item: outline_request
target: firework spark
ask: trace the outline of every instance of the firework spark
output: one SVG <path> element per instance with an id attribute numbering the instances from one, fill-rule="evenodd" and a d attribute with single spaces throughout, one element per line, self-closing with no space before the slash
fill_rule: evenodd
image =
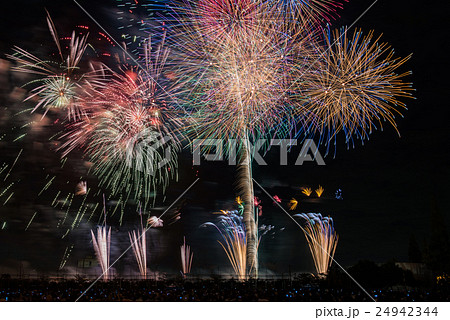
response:
<path id="1" fill-rule="evenodd" d="M 301 189 L 303 194 L 304 194 L 309 197 L 312 193 L 312 189 L 308 187 L 302 187 Z"/>
<path id="2" fill-rule="evenodd" d="M 273 197 L 274 201 L 274 205 L 276 202 L 280 203 L 283 201 L 279 198 L 280 197 L 276 195 L 274 196 Z"/>
<path id="3" fill-rule="evenodd" d="M 163 220 L 155 216 L 152 216 L 148 219 L 147 224 L 147 225 L 151 225 L 149 226 L 155 228 L 163 227 L 164 225 L 164 224 Z"/>
<path id="4" fill-rule="evenodd" d="M 289 210 L 295 210 L 297 208 L 298 202 L 295 198 L 292 198 L 289 203 Z"/>
<path id="5" fill-rule="evenodd" d="M 257 197 L 254 197 L 254 202 L 256 214 L 258 217 L 261 216 L 262 216 L 262 204 L 261 206 L 262 201 Z"/>
<path id="6" fill-rule="evenodd" d="M 315 192 L 318 198 L 319 196 L 319 199 L 322 195 L 324 191 L 324 188 L 323 187 L 319 185 L 318 189 L 315 190 Z"/>
<path id="7" fill-rule="evenodd" d="M 75 192 L 75 196 L 86 195 L 87 191 L 87 182 L 85 181 L 81 181 L 77 184 Z"/>

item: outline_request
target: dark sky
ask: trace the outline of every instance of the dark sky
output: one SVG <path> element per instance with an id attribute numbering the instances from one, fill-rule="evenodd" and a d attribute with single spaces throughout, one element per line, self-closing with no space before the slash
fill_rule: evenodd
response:
<path id="1" fill-rule="evenodd" d="M 325 199 L 319 203 L 302 203 L 299 212 L 313 211 L 331 215 L 335 220 L 340 239 L 335 259 L 348 266 L 363 258 L 381 262 L 391 259 L 406 261 L 409 237 L 414 234 L 422 248 L 430 233 L 430 214 L 432 203 L 436 203 L 448 227 L 450 223 L 448 198 L 450 193 L 448 102 L 448 46 L 445 1 L 435 1 L 430 5 L 423 1 L 397 0 L 380 0 L 353 26 L 367 32 L 372 29 L 394 48 L 397 56 L 413 55 L 403 70 L 412 70 L 414 74 L 407 79 L 414 84 L 416 100 L 407 100 L 408 109 L 398 121 L 401 138 L 391 128 L 373 133 L 370 140 L 349 150 L 343 145 L 338 145 L 336 155 L 325 157 L 326 166 L 280 166 L 275 163 L 278 153 L 275 149 L 266 156 L 272 164 L 267 167 L 255 167 L 254 178 L 271 191 L 287 200 L 293 197 L 300 198 L 299 186 L 325 186 Z M 15 196 L 8 205 L 0 208 L 0 222 L 7 221 L 10 229 L 0 231 L 0 242 L 8 244 L 0 246 L 0 265 L 9 271 L 17 268 L 17 261 L 24 261 L 31 269 L 54 272 L 67 245 L 75 244 L 73 256 L 80 258 L 90 252 L 88 224 L 73 234 L 71 239 L 60 240 L 61 231 L 55 229 L 56 214 L 44 203 L 51 200 L 51 195 L 38 201 L 30 198 Z M 207 213 L 228 206 L 233 198 L 234 170 L 219 163 L 209 163 L 200 168 L 201 181 L 188 197 L 189 201 L 184 210 L 185 216 L 180 224 L 154 237 L 160 239 L 160 255 L 154 260 L 173 267 L 174 263 L 167 252 L 175 249 L 180 242 L 179 233 L 187 233 L 199 255 L 214 257 L 198 259 L 208 265 L 216 265 L 210 260 L 221 256 L 215 244 L 214 235 L 197 231 L 197 226 L 211 218 Z M 16 0 L 2 5 L 0 24 L 0 54 L 10 53 L 13 45 L 22 46 L 32 51 L 50 39 L 45 22 L 45 7 L 49 10 L 59 29 L 68 31 L 80 22 L 94 25 L 72 1 L 50 1 Z M 277 272 L 285 272 L 291 263 L 300 270 L 309 270 L 312 266 L 301 231 L 266 197 L 262 196 L 264 212 L 264 223 L 286 228 L 286 232 L 262 240 L 262 257 Z M 118 35 L 118 22 L 115 18 L 115 1 L 80 1 L 113 35 Z M 355 0 L 345 4 L 333 26 L 338 27 L 351 24 L 373 1 Z M 19 168 L 17 194 L 26 194 L 25 190 L 40 188 L 42 183 L 36 175 L 36 169 L 28 169 L 26 160 Z M 176 197 L 194 177 L 189 164 L 189 154 L 184 154 L 184 161 L 180 166 L 180 181 L 169 188 L 166 204 Z M 0 162 L 10 162 L 20 149 L 9 144 L 0 144 Z M 47 165 L 57 161 L 57 155 L 30 154 L 30 162 Z M 44 207 L 36 221 L 35 228 L 47 229 L 23 232 L 36 206 Z M 2 107 L 8 106 L 7 94 L 14 88 L 10 85 L 2 87 Z M 332 200 L 336 188 L 344 189 L 344 201 Z M 42 236 L 45 254 L 36 251 L 36 239 Z M 294 162 L 299 150 L 293 148 L 290 163 Z M 126 228 L 119 229 L 122 239 L 126 242 Z M 136 223 L 136 215 L 131 215 L 128 222 L 131 226 Z M 5 131 L 12 123 L 7 121 L 0 126 Z M 72 258 L 71 264 L 76 264 L 76 258 Z"/>

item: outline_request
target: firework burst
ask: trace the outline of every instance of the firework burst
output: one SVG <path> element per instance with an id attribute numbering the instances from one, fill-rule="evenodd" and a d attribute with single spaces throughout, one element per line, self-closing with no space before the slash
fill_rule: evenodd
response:
<path id="1" fill-rule="evenodd" d="M 59 110 L 67 110 L 67 114 L 69 118 L 77 118 L 84 114 L 78 103 L 78 97 L 83 91 L 82 87 L 86 85 L 91 81 L 100 81 L 96 72 L 89 72 L 83 73 L 79 65 L 86 50 L 87 46 L 87 39 L 88 35 L 83 35 L 79 37 L 73 32 L 70 38 L 67 55 L 64 56 L 59 36 L 49 14 L 47 20 L 50 31 L 57 48 L 60 61 L 42 60 L 23 49 L 15 46 L 13 55 L 8 55 L 9 58 L 16 62 L 15 71 L 25 73 L 37 75 L 38 79 L 30 82 L 29 85 L 35 85 L 28 97 L 25 101 L 37 98 L 38 101 L 33 110 L 33 112 L 40 108 L 44 109 L 44 116 L 50 109 Z"/>
<path id="2" fill-rule="evenodd" d="M 174 51 L 179 100 L 189 109 L 194 120 L 188 128 L 196 138 L 231 140 L 236 140 L 239 157 L 237 190 L 245 204 L 243 215 L 246 224 L 249 258 L 257 275 L 257 234 L 251 166 L 252 160 L 252 142 L 261 137 L 287 134 L 293 121 L 293 111 L 302 108 L 303 102 L 296 98 L 291 100 L 290 88 L 292 70 L 315 59 L 318 50 L 309 44 L 315 36 L 306 23 L 286 21 L 284 14 L 271 4 L 232 0 L 214 1 L 205 0 L 198 3 L 190 2 L 179 28 L 175 30 Z"/>
<path id="3" fill-rule="evenodd" d="M 177 48 L 174 53 L 180 101 L 185 103 L 186 107 L 192 111 L 192 117 L 197 120 L 193 125 L 196 137 L 207 138 L 235 139 L 239 140 L 264 136 L 282 124 L 298 103 L 297 99 L 291 100 L 288 93 L 290 84 L 293 80 L 290 75 L 293 70 L 314 60 L 317 56 L 317 49 L 309 43 L 317 35 L 308 29 L 307 25 L 301 23 L 293 24 L 288 22 L 270 5 L 256 5 L 251 1 L 242 1 L 224 0 L 223 2 L 205 1 L 189 9 L 187 21 L 180 21 L 180 30 L 176 29 L 173 46 Z M 224 19 L 208 18 L 212 15 L 224 16 L 238 24 L 228 27 L 231 22 L 213 28 L 214 32 L 209 30 L 209 24 L 220 23 Z M 252 19 L 246 19 L 244 24 L 239 24 L 235 15 L 251 12 Z M 253 8 L 242 11 L 239 6 Z M 238 145 L 244 147 L 244 141 Z M 297 62 L 294 68 L 292 61 Z"/>
<path id="4" fill-rule="evenodd" d="M 161 80 L 161 75 L 168 53 L 161 43 L 153 53 L 150 38 L 144 46 L 144 69 L 131 68 L 118 73 L 109 70 L 108 80 L 105 85 L 92 88 L 89 96 L 83 100 L 85 110 L 89 110 L 86 117 L 70 125 L 69 130 L 62 137 L 65 141 L 61 147 L 64 156 L 79 146 L 93 164 L 93 173 L 100 178 L 100 185 L 110 190 L 113 195 L 125 194 L 127 199 L 131 197 L 142 201 L 145 207 L 149 202 L 150 195 L 160 186 L 164 191 L 170 179 L 177 177 L 177 153 L 180 149 L 180 143 L 174 130 L 179 126 L 179 113 L 165 102 L 169 94 L 163 86 L 164 80 Z"/>
<path id="5" fill-rule="evenodd" d="M 201 0 L 197 3 L 190 6 L 190 15 L 194 11 L 200 22 L 199 26 L 202 28 L 202 34 L 217 39 L 226 39 L 231 35 L 247 29 L 252 26 L 255 21 L 256 16 L 258 12 L 257 6 L 257 2 L 250 0 Z"/>
<path id="6" fill-rule="evenodd" d="M 380 38 L 373 38 L 373 31 L 364 36 L 357 29 L 350 38 L 346 29 L 332 32 L 327 31 L 325 44 L 327 48 L 318 64 L 320 65 L 320 72 L 310 72 L 304 77 L 308 80 L 301 83 L 299 90 L 303 90 L 309 98 L 308 109 L 308 122 L 314 123 L 315 130 L 324 140 L 327 145 L 334 139 L 339 131 L 344 131 L 347 144 L 351 141 L 353 136 L 365 140 L 376 127 L 383 128 L 384 121 L 396 128 L 395 115 L 401 115 L 401 111 L 407 107 L 399 98 L 411 98 L 412 85 L 403 81 L 403 77 L 410 74 L 408 71 L 397 75 L 396 70 L 411 57 L 402 58 L 394 58 L 394 53 L 386 43 L 379 43 Z"/>

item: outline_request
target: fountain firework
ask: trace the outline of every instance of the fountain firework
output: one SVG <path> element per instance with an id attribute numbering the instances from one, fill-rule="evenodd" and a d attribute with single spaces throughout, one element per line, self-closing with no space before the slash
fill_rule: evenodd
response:
<path id="1" fill-rule="evenodd" d="M 306 222 L 303 230 L 309 246 L 314 262 L 317 273 L 319 277 L 326 277 L 328 270 L 332 263 L 338 240 L 338 236 L 334 228 L 332 217 L 324 217 L 319 213 L 304 213 L 294 215 L 294 217 L 299 217 L 305 219 Z"/>
<path id="2" fill-rule="evenodd" d="M 216 224 L 208 222 L 201 226 L 214 226 L 222 236 L 223 242 L 218 241 L 225 252 L 233 268 L 233 269 L 239 280 L 247 280 L 253 269 L 252 261 L 248 261 L 247 256 L 247 235 L 246 228 L 243 217 L 232 213 L 226 215 L 220 216 L 219 221 L 220 227 Z M 248 270 L 246 269 L 248 264 Z"/>
<path id="3" fill-rule="evenodd" d="M 147 262 L 146 239 L 146 230 L 142 229 L 141 230 L 129 232 L 129 236 L 131 245 L 137 262 L 142 279 L 147 279 Z"/>
<path id="4" fill-rule="evenodd" d="M 91 229 L 92 240 L 97 259 L 101 267 L 102 271 L 103 280 L 108 281 L 109 279 L 109 271 L 110 253 L 111 231 L 111 227 L 107 228 L 106 226 L 98 226 L 97 231 L 97 237 L 95 236 L 93 231 Z"/>
<path id="5" fill-rule="evenodd" d="M 181 261 L 182 271 L 183 277 L 185 277 L 190 273 L 193 259 L 193 252 L 191 252 L 191 250 L 190 246 L 186 244 L 186 241 L 184 236 L 184 242 L 182 246 L 180 246 Z"/>

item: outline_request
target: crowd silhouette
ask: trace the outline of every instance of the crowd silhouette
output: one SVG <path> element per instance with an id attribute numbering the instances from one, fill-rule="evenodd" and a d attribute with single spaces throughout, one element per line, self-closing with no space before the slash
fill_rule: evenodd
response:
<path id="1" fill-rule="evenodd" d="M 71 280 L 59 281 L 10 279 L 0 281 L 0 301 L 76 301 L 79 297 L 79 301 L 110 301 L 114 302 L 127 301 L 165 301 L 170 302 L 185 301 L 278 301 L 282 302 L 297 301 L 311 302 L 320 301 L 372 301 L 368 295 L 358 288 L 332 288 L 317 284 L 306 284 L 300 281 L 278 280 L 250 281 L 242 282 L 231 280 L 199 280 L 195 281 L 183 280 L 145 281 L 113 280 L 106 282 L 99 281 L 83 294 L 92 282 Z M 376 301 L 450 301 L 449 289 L 436 287 L 430 288 L 396 288 L 375 289 L 367 291 Z"/>

